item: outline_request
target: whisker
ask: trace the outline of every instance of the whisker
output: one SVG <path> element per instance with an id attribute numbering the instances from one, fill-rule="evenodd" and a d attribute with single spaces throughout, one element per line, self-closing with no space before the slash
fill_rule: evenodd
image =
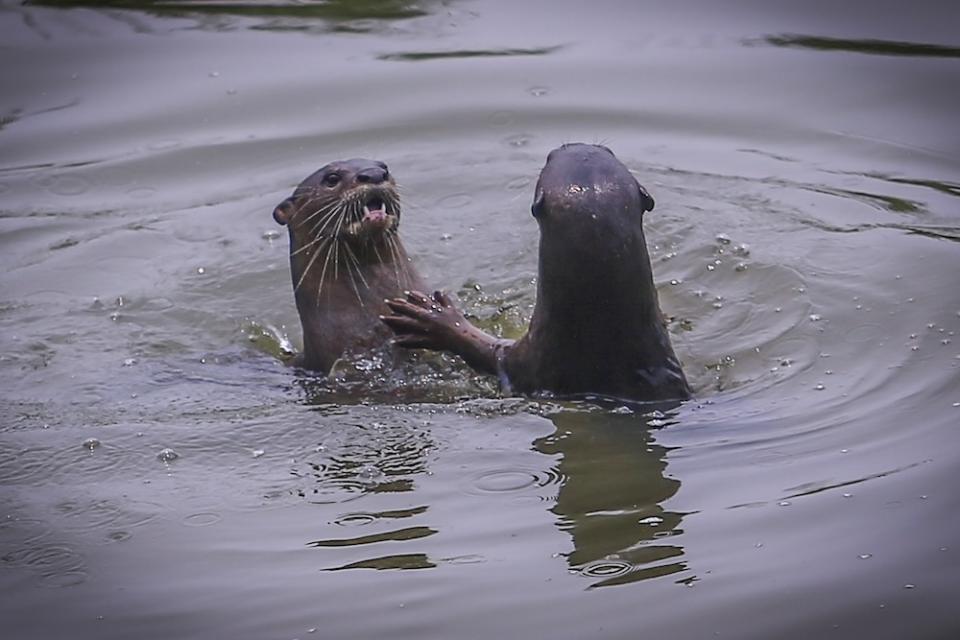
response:
<path id="1" fill-rule="evenodd" d="M 305 219 L 297 223 L 298 228 L 309 222 L 311 220 L 318 215 L 324 214 L 338 205 L 339 201 L 337 199 L 329 202 L 321 202 L 317 208 L 309 213 Z M 308 201 L 305 205 L 314 201 Z M 298 214 L 301 212 L 298 209 Z"/>
<path id="2" fill-rule="evenodd" d="M 317 252 L 312 256 L 302 274 L 300 278 L 294 288 L 294 292 L 298 291 L 300 287 L 310 271 L 310 270 L 320 254 L 322 249 L 322 244 Z M 322 280 L 322 274 L 321 276 L 321 282 Z"/>

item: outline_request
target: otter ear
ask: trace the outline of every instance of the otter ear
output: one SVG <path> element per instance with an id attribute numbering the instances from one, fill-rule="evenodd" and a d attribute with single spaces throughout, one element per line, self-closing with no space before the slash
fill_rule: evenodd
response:
<path id="1" fill-rule="evenodd" d="M 275 207 L 273 212 L 273 216 L 276 222 L 281 225 L 286 225 L 289 221 L 295 211 L 295 198 L 290 196 Z"/>
<path id="2" fill-rule="evenodd" d="M 654 199 L 644 187 L 637 181 L 636 182 L 638 187 L 641 200 L 641 204 L 644 212 L 651 211 L 654 209 L 655 203 Z"/>

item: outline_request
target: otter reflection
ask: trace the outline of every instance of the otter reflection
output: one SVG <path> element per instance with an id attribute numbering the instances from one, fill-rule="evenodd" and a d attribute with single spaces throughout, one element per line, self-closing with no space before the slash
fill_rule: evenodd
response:
<path id="1" fill-rule="evenodd" d="M 552 511 L 557 516 L 559 527 L 571 535 L 574 549 L 566 555 L 569 566 L 587 576 L 601 578 L 592 587 L 620 584 L 677 573 L 688 569 L 682 560 L 683 548 L 674 542 L 683 514 L 667 511 L 660 505 L 679 490 L 680 480 L 664 477 L 666 448 L 653 443 L 647 419 L 641 416 L 581 411 L 563 411 L 550 417 L 557 429 L 553 435 L 534 441 L 534 448 L 541 453 L 561 456 L 557 470 L 564 479 Z"/>

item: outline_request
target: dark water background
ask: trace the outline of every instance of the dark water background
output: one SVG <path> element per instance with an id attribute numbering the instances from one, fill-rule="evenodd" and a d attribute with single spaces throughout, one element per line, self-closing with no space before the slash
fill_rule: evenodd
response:
<path id="1" fill-rule="evenodd" d="M 0 1 L 0 614 L 4 638 L 706 638 L 960 638 L 960 243 L 960 4 L 944 2 L 497 2 L 493 0 L 294 3 L 49 3 Z M 605 142 L 633 169 L 658 201 L 646 224 L 662 303 L 697 398 L 665 414 L 497 396 L 494 386 L 452 361 L 397 374 L 366 360 L 344 364 L 337 383 L 322 384 L 282 366 L 277 356 L 300 336 L 288 275 L 286 238 L 269 213 L 302 177 L 333 158 L 364 156 L 386 160 L 404 187 L 404 242 L 429 283 L 453 291 L 488 328 L 521 332 L 534 302 L 537 231 L 528 210 L 535 178 L 548 150 L 566 141 Z"/>

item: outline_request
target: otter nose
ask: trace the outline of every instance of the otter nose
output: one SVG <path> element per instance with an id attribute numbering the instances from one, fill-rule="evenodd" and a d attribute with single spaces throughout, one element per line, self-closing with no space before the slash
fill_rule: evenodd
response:
<path id="1" fill-rule="evenodd" d="M 357 182 L 362 183 L 379 184 L 385 182 L 387 179 L 387 171 L 380 167 L 370 167 L 362 170 L 357 173 L 356 178 Z"/>

